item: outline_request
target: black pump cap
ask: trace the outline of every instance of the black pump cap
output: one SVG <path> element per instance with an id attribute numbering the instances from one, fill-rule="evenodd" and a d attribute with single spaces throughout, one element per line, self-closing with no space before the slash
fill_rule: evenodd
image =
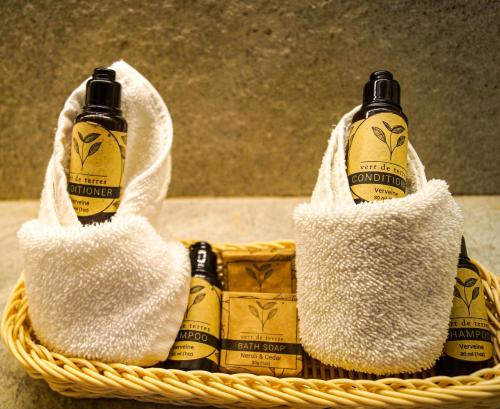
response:
<path id="1" fill-rule="evenodd" d="M 96 68 L 91 79 L 86 83 L 86 94 L 85 107 L 94 106 L 109 108 L 119 111 L 121 102 L 121 87 L 120 83 L 116 81 L 116 74 L 114 70 L 106 68 Z"/>
<path id="2" fill-rule="evenodd" d="M 190 256 L 192 275 L 196 275 L 200 274 L 208 276 L 217 279 L 217 257 L 215 253 L 214 253 L 210 244 L 206 242 L 198 242 L 190 246 Z"/>
<path id="3" fill-rule="evenodd" d="M 377 70 L 372 73 L 369 80 L 364 87 L 363 100 L 363 105 L 365 105 L 376 102 L 381 102 L 388 103 L 400 106 L 400 85 L 393 77 L 392 73 L 386 70 Z"/>

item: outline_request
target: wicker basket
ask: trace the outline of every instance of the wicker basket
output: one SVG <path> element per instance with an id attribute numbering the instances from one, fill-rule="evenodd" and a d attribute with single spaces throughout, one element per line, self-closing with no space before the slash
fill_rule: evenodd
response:
<path id="1" fill-rule="evenodd" d="M 486 295 L 495 351 L 495 367 L 481 370 L 469 376 L 452 377 L 432 376 L 432 371 L 408 376 L 381 378 L 325 366 L 305 356 L 303 378 L 278 378 L 245 374 L 233 375 L 200 371 L 187 372 L 157 368 L 144 368 L 116 363 L 112 364 L 67 357 L 50 351 L 36 340 L 29 321 L 27 299 L 25 293 L 23 277 L 20 278 L 9 299 L 3 315 L 1 333 L 7 347 L 32 377 L 45 379 L 53 390 L 63 395 L 79 398 L 106 397 L 130 398 L 142 401 L 162 402 L 180 405 L 212 405 L 220 407 L 286 407 L 321 408 L 325 407 L 374 408 L 418 408 L 441 407 L 466 408 L 500 408 L 500 283 L 498 278 L 476 263 L 480 268 Z M 259 250 L 293 246 L 293 242 L 277 241 L 244 245 L 214 245 L 215 250 L 219 252 L 225 249 L 250 249 Z"/>

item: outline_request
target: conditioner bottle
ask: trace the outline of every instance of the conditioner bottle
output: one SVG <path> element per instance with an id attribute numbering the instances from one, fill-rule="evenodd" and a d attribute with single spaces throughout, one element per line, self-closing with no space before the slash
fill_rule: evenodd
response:
<path id="1" fill-rule="evenodd" d="M 444 349 L 443 354 L 436 364 L 436 372 L 440 375 L 456 376 L 463 375 L 468 375 L 481 368 L 493 366 L 493 349 L 483 288 L 479 271 L 476 265 L 472 263 L 468 256 L 464 238 L 462 243 L 457 272 L 448 336 Z"/>
<path id="2" fill-rule="evenodd" d="M 192 277 L 188 305 L 181 328 L 172 347 L 165 367 L 185 370 L 197 370 L 216 371 L 219 364 L 220 340 L 221 296 L 220 285 L 217 276 L 217 258 L 209 244 L 205 242 L 198 242 L 190 247 L 190 255 L 192 271 Z"/>
<path id="3" fill-rule="evenodd" d="M 372 73 L 368 82 L 364 88 L 362 108 L 353 116 L 346 155 L 347 159 L 347 174 L 352 196 L 356 203 L 402 197 L 406 195 L 408 132 L 408 121 L 400 105 L 400 86 L 389 71 L 380 70 Z"/>
<path id="4" fill-rule="evenodd" d="M 127 122 L 121 115 L 120 103 L 121 93 L 121 86 L 115 79 L 115 71 L 105 68 L 96 68 L 91 79 L 87 82 L 85 104 L 81 113 L 77 116 L 73 127 L 68 189 L 72 203 L 78 218 L 82 224 L 99 223 L 109 220 L 115 213 L 119 205 L 122 186 L 126 151 L 127 133 Z"/>

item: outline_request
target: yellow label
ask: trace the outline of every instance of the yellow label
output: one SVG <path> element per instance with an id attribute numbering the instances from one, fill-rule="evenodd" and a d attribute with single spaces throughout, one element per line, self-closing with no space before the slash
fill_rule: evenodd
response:
<path id="1" fill-rule="evenodd" d="M 465 361 L 483 361 L 492 358 L 492 346 L 484 295 L 482 283 L 480 279 L 478 271 L 474 271 L 475 266 L 459 266 L 455 282 L 453 304 L 451 315 L 448 339 L 445 345 L 444 351 L 448 356 Z"/>
<path id="2" fill-rule="evenodd" d="M 296 302 L 296 296 L 292 294 L 285 294 L 234 292 L 223 292 L 222 315 L 221 370 L 228 372 L 247 372 L 277 376 L 291 376 L 298 375 L 302 369 L 302 349 L 299 341 Z"/>
<path id="3" fill-rule="evenodd" d="M 191 278 L 191 285 L 188 305 L 182 325 L 175 342 L 170 351 L 168 359 L 177 361 L 192 360 L 206 358 L 219 365 L 219 355 L 221 292 L 219 288 L 198 277 Z"/>
<path id="4" fill-rule="evenodd" d="M 126 142 L 127 134 L 123 132 L 111 131 L 98 124 L 91 122 L 78 122 L 73 127 L 68 190 L 71 199 L 77 216 L 92 216 L 102 213 L 115 213 L 119 205 L 121 190 L 123 183 L 123 174 L 126 151 Z"/>
<path id="5" fill-rule="evenodd" d="M 393 113 L 379 113 L 362 120 L 357 121 L 351 125 L 347 154 L 347 173 L 352 196 L 355 201 L 368 201 L 381 200 L 402 197 L 406 195 L 407 166 L 408 134 L 408 126 L 402 117 Z"/>

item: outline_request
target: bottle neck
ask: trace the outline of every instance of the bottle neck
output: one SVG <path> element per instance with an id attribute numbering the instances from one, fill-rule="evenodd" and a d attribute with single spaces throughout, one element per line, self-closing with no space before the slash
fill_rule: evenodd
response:
<path id="1" fill-rule="evenodd" d="M 387 112 L 391 112 L 396 114 L 402 117 L 407 124 L 409 123 L 408 119 L 402 109 L 399 105 L 380 102 L 373 102 L 366 105 L 362 105 L 360 109 L 354 116 L 352 121 L 353 123 L 359 120 L 365 119 L 373 115 L 380 113 Z"/>
<path id="2" fill-rule="evenodd" d="M 101 113 L 108 114 L 116 116 L 121 116 L 122 112 L 121 109 L 117 108 L 113 108 L 108 106 L 96 105 L 85 105 L 83 108 L 83 112 L 86 113 L 97 113 L 97 114 Z"/>
<path id="3" fill-rule="evenodd" d="M 458 262 L 458 266 L 462 268 L 466 268 L 474 272 L 479 276 L 480 276 L 480 271 L 478 267 L 472 262 L 468 255 L 466 246 L 464 238 L 462 236 L 462 240 L 460 253 Z"/>
<path id="4" fill-rule="evenodd" d="M 220 284 L 218 279 L 216 275 L 215 274 L 211 274 L 204 272 L 192 272 L 192 277 L 200 278 L 203 279 L 212 285 L 220 288 Z"/>
<path id="5" fill-rule="evenodd" d="M 369 102 L 364 101 L 362 107 L 362 109 L 364 109 L 368 110 L 380 108 L 381 109 L 386 109 L 399 112 L 403 112 L 402 108 L 399 104 L 383 101 L 367 101 Z"/>

